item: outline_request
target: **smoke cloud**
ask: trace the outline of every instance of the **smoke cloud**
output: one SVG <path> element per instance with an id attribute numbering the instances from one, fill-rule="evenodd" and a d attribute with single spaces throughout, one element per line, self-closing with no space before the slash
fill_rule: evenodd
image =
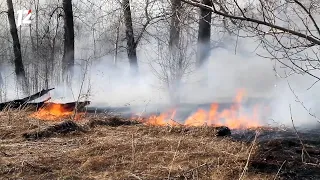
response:
<path id="1" fill-rule="evenodd" d="M 272 61 L 257 56 L 256 52 L 252 52 L 256 44 L 249 40 L 245 39 L 240 39 L 238 43 L 238 48 L 235 49 L 234 43 L 225 49 L 219 48 L 212 50 L 207 62 L 204 67 L 190 74 L 182 84 L 180 91 L 182 103 L 197 104 L 216 102 L 232 102 L 236 94 L 238 89 L 244 89 L 246 93 L 245 101 L 254 98 L 258 98 L 264 100 L 268 100 L 271 111 L 265 119 L 265 124 L 269 123 L 275 126 L 282 124 L 287 126 L 291 126 L 291 121 L 289 108 L 289 104 L 291 105 L 293 118 L 296 126 L 311 127 L 319 123 L 304 108 L 301 103 L 309 110 L 317 115 L 320 109 L 318 105 L 319 89 L 319 85 L 315 84 L 311 89 L 307 90 L 316 80 L 309 76 L 293 75 L 285 79 L 278 76 L 284 75 L 284 70 Z M 147 49 L 153 49 L 152 45 L 148 44 L 148 48 L 141 47 L 138 54 L 140 70 L 140 75 L 134 78 L 130 73 L 129 66 L 125 58 L 119 61 L 115 67 L 112 56 L 106 56 L 89 64 L 87 68 L 78 66 L 75 69 L 75 75 L 70 84 L 63 84 L 56 86 L 54 91 L 50 92 L 53 102 L 64 102 L 87 99 L 92 102 L 91 106 L 96 107 L 102 107 L 109 106 L 113 107 L 124 106 L 130 106 L 136 113 L 144 111 L 154 112 L 164 107 L 170 108 L 170 100 L 164 83 L 159 80 L 154 74 L 153 70 L 150 66 L 153 54 Z M 14 76 L 11 70 L 1 71 L 5 84 L 4 89 L 6 93 L 7 100 L 21 97 L 21 93 L 17 93 L 15 90 Z M 289 83 L 301 102 L 297 102 L 295 96 L 288 86 Z M 250 107 L 242 107 L 245 109 L 250 109 Z M 277 74 L 273 69 L 277 69 Z"/>
<path id="2" fill-rule="evenodd" d="M 246 92 L 245 101 L 255 98 L 268 101 L 271 111 L 267 116 L 264 123 L 276 126 L 281 125 L 292 126 L 289 105 L 291 106 L 293 119 L 296 126 L 311 127 L 318 123 L 301 104 L 302 103 L 307 109 L 316 114 L 320 110 L 317 101 L 319 85 L 314 85 L 311 89 L 307 90 L 316 80 L 310 76 L 294 75 L 287 78 L 281 78 L 285 71 L 277 64 L 273 61 L 257 56 L 252 50 L 256 44 L 249 40 L 245 39 L 241 39 L 238 43 L 239 48 L 235 49 L 232 45 L 225 49 L 220 48 L 212 50 L 207 63 L 204 67 L 192 73 L 183 83 L 180 92 L 182 103 L 197 104 L 216 102 L 232 102 L 238 90 L 243 88 Z M 128 64 L 120 62 L 117 67 L 113 66 L 113 57 L 104 57 L 99 62 L 92 65 L 87 76 L 90 80 L 89 84 L 87 80 L 82 92 L 89 91 L 92 106 L 121 106 L 130 105 L 135 111 L 139 112 L 145 110 L 151 112 L 162 106 L 170 107 L 169 102 L 168 94 L 163 83 L 155 76 L 149 64 L 151 62 L 145 60 L 149 58 L 152 54 L 144 52 L 142 47 L 139 53 L 140 65 L 140 76 L 136 77 L 132 77 L 129 72 Z M 79 85 L 81 78 L 72 86 L 73 91 L 79 92 Z M 70 97 L 71 92 L 69 90 L 69 94 L 62 97 Z M 242 107 L 249 110 L 252 107 Z M 296 95 L 301 102 L 297 102 Z M 59 90 L 54 92 L 60 94 Z M 291 86 L 292 90 L 288 87 Z"/>

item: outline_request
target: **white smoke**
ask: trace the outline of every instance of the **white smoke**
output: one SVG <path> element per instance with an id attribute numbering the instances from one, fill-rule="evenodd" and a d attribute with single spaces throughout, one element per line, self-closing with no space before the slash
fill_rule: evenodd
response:
<path id="1" fill-rule="evenodd" d="M 275 121 L 278 123 L 291 126 L 291 121 L 289 107 L 291 103 L 293 119 L 298 126 L 313 126 L 317 121 L 302 107 L 301 103 L 302 102 L 307 109 L 311 109 L 311 113 L 319 114 L 319 102 L 318 100 L 319 84 L 314 85 L 309 91 L 308 88 L 314 83 L 315 79 L 309 76 L 293 75 L 285 79 L 278 77 L 274 70 L 275 62 L 257 56 L 255 50 L 258 44 L 255 40 L 245 39 L 239 39 L 235 48 L 235 41 L 230 41 L 227 48 L 212 49 L 205 67 L 190 74 L 184 81 L 180 91 L 181 98 L 183 103 L 197 104 L 215 102 L 232 102 L 233 98 L 236 94 L 238 89 L 242 88 L 246 90 L 247 99 L 256 98 L 272 99 L 271 108 L 272 112 L 269 116 L 270 122 Z M 170 101 L 168 95 L 165 84 L 154 75 L 154 71 L 150 66 L 158 68 L 155 61 L 157 54 L 157 47 L 151 39 L 151 43 L 139 44 L 138 54 L 140 74 L 138 77 L 133 77 L 129 72 L 129 66 L 125 52 L 119 54 L 119 61 L 116 67 L 113 63 L 113 55 L 105 56 L 97 60 L 91 60 L 87 70 L 82 66 L 76 66 L 75 71 L 75 75 L 69 84 L 62 84 L 54 86 L 56 89 L 50 92 L 53 102 L 66 102 L 78 100 L 79 96 L 81 101 L 87 98 L 92 102 L 91 106 L 127 106 L 125 105 L 148 107 L 152 106 L 159 107 L 162 105 L 168 105 Z M 3 100 L 10 100 L 22 97 L 22 93 L 17 90 L 13 68 L 8 65 L 2 65 L 1 72 L 5 84 L 1 90 Z M 92 32 L 88 32 L 77 35 L 76 44 L 76 58 L 81 59 L 89 52 L 80 50 L 84 47 L 92 47 L 94 43 L 92 37 L 88 37 Z M 301 101 L 296 102 L 296 98 L 288 86 L 288 82 Z M 283 70 L 276 65 L 278 74 L 283 75 Z M 107 46 L 113 43 L 107 42 Z M 149 108 L 150 112 L 155 109 Z M 103 46 L 97 48 L 104 49 Z M 320 72 L 315 74 L 320 76 Z"/>
<path id="2" fill-rule="evenodd" d="M 285 79 L 278 76 L 273 69 L 275 63 L 267 59 L 261 58 L 251 51 L 252 47 L 248 46 L 247 48 L 239 48 L 235 54 L 235 48 L 221 49 L 214 49 L 211 53 L 205 68 L 199 70 L 193 73 L 184 83 L 181 88 L 181 98 L 183 103 L 197 104 L 215 102 L 232 102 L 239 88 L 246 89 L 246 99 L 257 98 L 272 99 L 270 107 L 272 111 L 268 118 L 268 123 L 277 123 L 291 126 L 291 121 L 289 107 L 290 103 L 294 121 L 297 126 L 311 126 L 317 123 L 317 120 L 310 115 L 301 104 L 303 101 L 303 105 L 317 115 L 320 109 L 318 100 L 319 85 L 315 84 L 311 89 L 307 90 L 316 80 L 310 76 L 294 75 Z M 140 111 L 146 107 L 150 111 L 156 110 L 151 107 L 169 104 L 168 94 L 162 82 L 155 76 L 146 59 L 151 55 L 141 49 L 138 55 L 139 59 L 144 63 L 140 63 L 140 75 L 134 78 L 129 72 L 129 65 L 125 62 L 118 62 L 117 67 L 113 64 L 113 56 L 105 57 L 88 65 L 88 69 L 85 73 L 84 67 L 77 67 L 75 70 L 75 75 L 71 83 L 65 86 L 63 84 L 55 87 L 56 89 L 50 92 L 53 102 L 65 102 L 78 100 L 81 85 L 84 80 L 80 95 L 80 100 L 89 100 L 92 102 L 91 106 L 99 107 L 112 106 L 125 106 L 130 105 L 131 107 L 140 106 L 136 111 Z M 13 99 L 21 96 L 14 90 L 16 84 L 10 80 L 14 79 L 14 74 L 9 70 L 1 72 L 6 83 L 5 86 L 8 99 Z M 296 98 L 287 84 L 289 83 L 301 102 L 296 102 Z M 246 40 L 242 40 L 238 43 L 248 44 L 250 41 Z M 206 75 L 207 77 L 206 81 L 197 81 Z M 281 74 L 281 68 L 276 70 Z"/>

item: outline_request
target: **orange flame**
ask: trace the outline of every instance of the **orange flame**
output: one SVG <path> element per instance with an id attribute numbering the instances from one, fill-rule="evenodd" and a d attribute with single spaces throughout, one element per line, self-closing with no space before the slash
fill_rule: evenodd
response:
<path id="1" fill-rule="evenodd" d="M 43 120 L 54 120 L 52 121 L 67 119 L 74 118 L 75 120 L 79 120 L 83 115 L 85 113 L 77 113 L 74 117 L 74 111 L 69 109 L 64 108 L 63 104 L 51 103 L 45 103 L 45 105 L 36 112 L 30 115 L 30 117 Z"/>
<path id="2" fill-rule="evenodd" d="M 215 103 L 211 104 L 209 112 L 203 109 L 199 109 L 191 115 L 184 121 L 183 125 L 188 126 L 200 126 L 204 125 L 215 126 L 220 126 L 224 125 L 232 129 L 243 128 L 250 128 L 257 127 L 261 126 L 259 118 L 259 106 L 254 106 L 251 114 L 246 114 L 248 113 L 241 112 L 241 103 L 245 94 L 245 90 L 239 90 L 234 100 L 234 104 L 228 109 L 223 110 L 222 112 L 218 112 L 219 105 Z M 168 125 L 179 125 L 179 123 L 173 120 L 177 110 L 171 110 L 171 111 L 163 113 L 158 116 L 154 115 L 151 116 L 146 119 L 132 117 L 136 120 L 141 121 L 146 124 L 151 125 L 161 125 L 159 126 Z"/>

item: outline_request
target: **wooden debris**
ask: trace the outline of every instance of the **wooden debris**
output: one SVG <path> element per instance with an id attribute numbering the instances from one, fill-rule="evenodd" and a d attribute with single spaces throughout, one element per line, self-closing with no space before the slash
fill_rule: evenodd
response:
<path id="1" fill-rule="evenodd" d="M 24 98 L 23 99 L 19 99 L 2 103 L 0 103 L 0 111 L 4 110 L 5 109 L 17 109 L 27 107 L 25 108 L 31 107 L 35 107 L 36 109 L 42 106 L 47 100 L 41 102 L 35 103 L 29 103 L 29 102 L 41 97 L 42 96 L 46 94 L 50 91 L 54 89 L 55 88 L 50 88 L 52 89 L 43 90 L 32 95 Z"/>

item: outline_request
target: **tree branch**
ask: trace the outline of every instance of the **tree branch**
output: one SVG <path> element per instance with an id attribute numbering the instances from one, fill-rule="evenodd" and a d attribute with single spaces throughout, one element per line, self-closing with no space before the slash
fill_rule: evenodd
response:
<path id="1" fill-rule="evenodd" d="M 239 16 L 233 15 L 219 11 L 218 11 L 213 4 L 212 8 L 211 6 L 208 6 L 196 0 L 181 0 L 186 3 L 200 8 L 204 8 L 211 11 L 216 14 L 221 16 L 236 20 L 245 21 L 254 23 L 266 26 L 274 29 L 283 31 L 302 38 L 307 39 L 307 40 L 316 44 L 320 45 L 320 40 L 317 39 L 302 33 L 286 28 L 270 23 L 260 20 L 252 18 L 248 18 Z"/>
<path id="2" fill-rule="evenodd" d="M 307 9 L 302 3 L 297 0 L 294 0 L 294 2 L 300 6 L 308 15 L 311 20 L 312 20 L 313 24 L 317 30 L 317 31 L 320 36 L 320 31 L 319 27 L 316 22 L 312 15 L 311 16 L 311 12 L 307 10 Z"/>
<path id="3" fill-rule="evenodd" d="M 9 13 L 6 11 L 2 11 L 1 10 L 0 15 L 3 13 Z"/>

